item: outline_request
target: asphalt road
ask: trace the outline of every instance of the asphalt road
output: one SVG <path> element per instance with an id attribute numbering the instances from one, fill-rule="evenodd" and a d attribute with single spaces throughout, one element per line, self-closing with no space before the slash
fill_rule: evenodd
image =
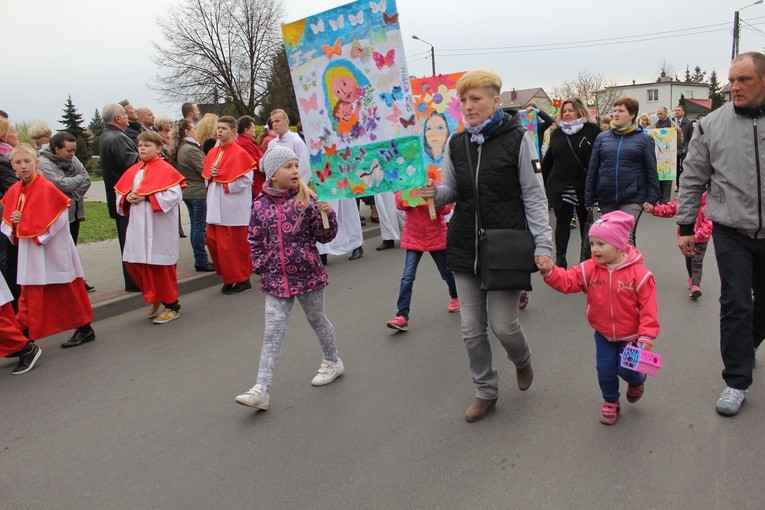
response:
<path id="1" fill-rule="evenodd" d="M 648 381 L 643 399 L 637 404 L 625 403 L 618 424 L 610 428 L 597 422 L 601 400 L 596 380 L 592 333 L 584 318 L 584 297 L 557 294 L 536 277 L 530 305 L 520 316 L 531 347 L 536 379 L 527 393 L 516 390 L 513 367 L 493 340 L 502 389 L 496 411 L 483 421 L 468 425 L 462 416 L 473 396 L 466 355 L 460 341 L 459 315 L 447 313 L 448 294 L 430 258 L 423 258 L 415 287 L 410 332 L 401 334 L 385 328 L 385 321 L 393 317 L 404 251 L 374 252 L 379 239 L 368 241 L 362 260 L 330 259 L 326 309 L 336 327 L 347 374 L 329 386 L 314 388 L 309 383 L 321 361 L 321 350 L 297 304 L 271 392 L 271 410 L 258 413 L 234 403 L 234 397 L 254 384 L 262 336 L 264 296 L 255 290 L 229 297 L 212 288 L 181 297 L 182 319 L 163 326 L 152 325 L 141 310 L 96 323 L 97 341 L 65 352 L 57 347 L 66 334 L 40 341 L 44 354 L 32 373 L 11 377 L 12 360 L 0 362 L 0 404 L 3 434 L 0 443 L 0 508 L 132 509 L 139 508 L 577 508 L 763 508 L 765 492 L 760 475 L 765 461 L 762 433 L 765 416 L 763 368 L 757 368 L 750 395 L 738 418 L 717 416 L 713 405 L 723 387 L 718 342 L 719 283 L 712 249 L 708 252 L 700 302 L 688 300 L 683 261 L 675 247 L 674 221 L 643 218 L 637 241 L 658 281 L 662 334 L 655 349 L 664 355 L 664 371 Z"/>

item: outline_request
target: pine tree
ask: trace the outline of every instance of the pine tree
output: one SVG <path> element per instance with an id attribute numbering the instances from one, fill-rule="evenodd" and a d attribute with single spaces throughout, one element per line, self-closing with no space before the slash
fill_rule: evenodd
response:
<path id="1" fill-rule="evenodd" d="M 300 120 L 296 96 L 295 95 L 286 52 L 283 46 L 275 56 L 272 62 L 272 68 L 270 80 L 259 111 L 258 120 L 264 124 L 268 121 L 271 111 L 278 108 L 283 110 L 288 114 L 291 125 L 296 125 Z"/>
<path id="2" fill-rule="evenodd" d="M 711 109 L 714 110 L 718 108 L 724 104 L 725 100 L 721 90 L 715 70 L 713 70 L 710 76 L 709 81 L 709 99 L 711 99 Z"/>
<path id="3" fill-rule="evenodd" d="M 690 83 L 706 83 L 706 76 L 707 72 L 702 70 L 698 64 L 694 69 L 694 74 L 690 76 Z"/>
<path id="4" fill-rule="evenodd" d="M 84 164 L 90 159 L 92 152 L 85 136 L 85 130 L 82 126 L 83 118 L 77 111 L 76 107 L 73 103 L 71 96 L 69 95 L 63 111 L 63 115 L 59 123 L 65 126 L 63 130 L 72 134 L 76 139 L 77 146 L 76 155 L 79 160 Z"/>
<path id="5" fill-rule="evenodd" d="M 97 153 L 101 135 L 104 129 L 104 125 L 101 114 L 98 109 L 95 109 L 93 116 L 88 126 L 88 128 L 92 134 L 92 135 L 89 141 L 91 152 L 93 154 Z"/>
<path id="6" fill-rule="evenodd" d="M 681 106 L 685 109 L 686 107 L 686 99 L 684 95 L 684 94 L 681 93 L 678 103 Z"/>
<path id="7" fill-rule="evenodd" d="M 689 67 L 687 64 L 686 68 L 685 77 L 685 81 L 686 83 L 690 83 L 691 81 L 691 77 Z"/>

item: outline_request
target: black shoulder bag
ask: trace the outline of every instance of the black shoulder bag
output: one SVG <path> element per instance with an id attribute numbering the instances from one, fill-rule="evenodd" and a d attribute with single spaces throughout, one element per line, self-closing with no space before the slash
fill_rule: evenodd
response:
<path id="1" fill-rule="evenodd" d="M 524 218 L 524 229 L 484 229 L 480 212 L 480 204 L 476 179 L 476 175 L 471 155 L 468 137 L 464 136 L 468 163 L 474 196 L 476 215 L 478 222 L 477 237 L 478 241 L 480 277 L 482 290 L 532 290 L 531 281 L 531 272 L 537 271 L 534 255 L 535 247 L 534 238 L 528 229 Z"/>

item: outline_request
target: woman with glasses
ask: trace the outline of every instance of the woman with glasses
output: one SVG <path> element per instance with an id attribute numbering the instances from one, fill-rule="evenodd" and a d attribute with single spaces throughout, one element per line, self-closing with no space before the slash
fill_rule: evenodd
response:
<path id="1" fill-rule="evenodd" d="M 584 206 L 584 194 L 586 175 L 593 144 L 600 131 L 599 126 L 591 121 L 589 111 L 579 99 L 568 99 L 563 102 L 556 119 L 558 128 L 553 131 L 542 164 L 543 175 L 546 183 L 548 202 L 555 212 L 556 222 L 555 231 L 556 265 L 567 269 L 567 247 L 569 242 L 571 220 L 576 211 L 582 243 L 588 243 L 585 228 L 587 212 Z"/>

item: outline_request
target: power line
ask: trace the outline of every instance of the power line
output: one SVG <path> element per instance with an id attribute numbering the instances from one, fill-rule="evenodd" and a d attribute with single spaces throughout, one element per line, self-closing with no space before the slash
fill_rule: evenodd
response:
<path id="1" fill-rule="evenodd" d="M 437 54 L 442 57 L 463 56 L 488 55 L 498 54 L 521 53 L 552 51 L 593 47 L 602 46 L 609 46 L 666 39 L 691 36 L 730 30 L 728 27 L 716 29 L 700 31 L 696 32 L 655 37 L 645 37 L 641 39 L 636 39 L 624 41 L 612 41 L 592 44 L 574 43 L 569 43 L 569 46 L 555 47 L 531 47 L 527 46 L 517 47 L 519 49 L 512 49 L 500 51 L 495 51 L 489 48 L 479 48 L 471 49 L 466 53 L 444 53 L 448 51 L 458 51 L 456 50 L 437 50 Z M 764 25 L 764 21 L 755 25 Z M 632 36 L 636 38 L 641 36 Z"/>

